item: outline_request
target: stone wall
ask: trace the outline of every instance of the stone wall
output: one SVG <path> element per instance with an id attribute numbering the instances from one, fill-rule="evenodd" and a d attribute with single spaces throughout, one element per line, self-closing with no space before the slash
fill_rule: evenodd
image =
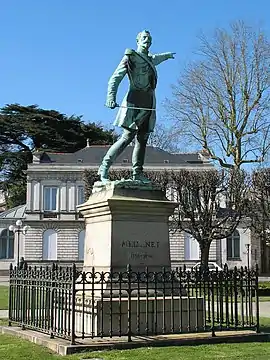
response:
<path id="1" fill-rule="evenodd" d="M 43 234 L 47 229 L 54 229 L 57 233 L 57 260 L 69 260 L 72 262 L 78 260 L 78 236 L 80 231 L 84 229 L 84 224 L 83 220 L 79 220 L 76 222 L 60 222 L 46 221 L 31 223 L 29 222 L 30 229 L 27 233 L 25 237 L 25 248 L 24 252 L 26 261 L 27 259 L 35 260 L 43 260 L 42 256 L 42 252 Z"/>
<path id="2" fill-rule="evenodd" d="M 58 247 L 57 260 L 60 260 L 73 262 L 78 260 L 78 235 L 80 231 L 84 229 L 84 219 L 74 221 L 46 221 L 26 222 L 31 227 L 25 237 L 25 241 L 22 240 L 20 252 L 21 256 L 25 256 L 25 260 L 42 261 L 42 240 L 43 232 L 47 229 L 55 229 L 57 232 L 57 241 Z M 260 268 L 260 246 L 259 241 L 254 237 L 250 240 L 251 235 L 250 231 L 240 228 L 239 231 L 241 238 L 241 261 L 227 261 L 226 243 L 226 239 L 215 241 L 211 244 L 210 251 L 210 260 L 218 263 L 219 265 L 227 263 L 230 267 L 239 266 L 247 266 L 247 257 L 245 245 L 246 243 L 251 242 L 250 265 L 254 266 L 257 262 Z M 185 246 L 184 233 L 177 232 L 170 235 L 170 253 L 172 265 L 174 267 L 179 267 L 185 265 L 188 267 L 195 265 L 200 259 L 189 260 L 185 259 Z M 10 262 L 9 260 L 7 267 L 10 263 Z"/>
<path id="3" fill-rule="evenodd" d="M 177 232 L 172 233 L 170 236 L 170 250 L 172 266 L 174 267 L 178 267 L 186 265 L 188 267 L 190 267 L 196 264 L 200 259 L 200 252 L 198 259 L 189 260 L 185 258 L 185 237 L 184 232 L 177 231 Z M 210 248 L 209 260 L 215 262 L 217 262 L 218 255 L 217 254 L 217 242 L 213 241 Z"/>
<path id="4" fill-rule="evenodd" d="M 31 227 L 25 237 L 24 255 L 26 260 L 37 261 L 42 261 L 42 240 L 44 231 L 48 229 L 54 229 L 57 233 L 57 260 L 60 260 L 73 262 L 78 260 L 78 235 L 80 231 L 84 229 L 84 220 L 79 220 L 76 222 L 52 221 L 26 222 Z M 170 235 L 170 253 L 172 265 L 174 267 L 179 267 L 185 265 L 189 267 L 195 265 L 200 259 L 189 260 L 185 259 L 185 251 L 184 232 L 177 232 Z M 217 246 L 215 242 L 213 242 L 210 249 L 210 260 L 217 262 Z"/>

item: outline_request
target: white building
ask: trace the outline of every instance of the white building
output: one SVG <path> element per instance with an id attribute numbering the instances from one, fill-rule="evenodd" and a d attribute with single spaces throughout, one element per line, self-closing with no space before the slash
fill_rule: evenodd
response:
<path id="1" fill-rule="evenodd" d="M 8 210 L 4 212 L 0 213 L 0 275 L 1 271 L 6 273 L 9 269 L 10 263 L 17 263 L 18 255 L 23 257 L 25 240 L 23 234 L 15 236 L 13 232 L 9 231 L 9 226 L 15 224 L 16 220 L 20 219 L 24 221 L 25 219 L 25 213 L 26 205 L 22 205 L 15 208 Z"/>
<path id="2" fill-rule="evenodd" d="M 18 238 L 8 231 L 8 226 L 15 223 L 16 219 L 21 218 L 30 228 L 25 236 L 21 236 L 19 247 L 19 257 L 23 256 L 28 263 L 35 264 L 43 264 L 56 261 L 64 265 L 74 262 L 82 264 L 84 248 L 84 220 L 78 212 L 76 206 L 84 201 L 84 187 L 83 174 L 85 169 L 97 169 L 107 149 L 107 146 L 88 146 L 83 149 L 74 153 L 51 153 L 37 152 L 33 154 L 33 163 L 29 164 L 27 172 L 27 204 L 0 214 L 0 270 L 7 270 L 10 262 L 16 263 L 18 255 Z M 172 169 L 212 169 L 213 165 L 199 153 L 179 154 L 172 154 L 154 147 L 147 146 L 145 170 Z M 220 264 L 228 263 L 230 266 L 247 265 L 246 245 L 251 243 L 249 230 L 240 227 L 231 239 L 225 239 L 219 242 L 213 242 L 210 251 L 210 259 Z M 170 243 L 172 264 L 176 266 L 191 265 L 199 261 L 200 256 L 198 243 L 187 234 L 178 233 L 171 236 Z M 129 146 L 113 166 L 116 168 L 129 167 L 133 147 Z M 255 262 L 254 249 L 250 246 L 252 260 L 250 264 Z M 257 257 L 259 262 L 259 250 L 256 246 Z"/>
<path id="3" fill-rule="evenodd" d="M 6 203 L 5 199 L 4 192 L 0 190 L 0 213 L 4 211 L 5 211 L 6 207 Z"/>

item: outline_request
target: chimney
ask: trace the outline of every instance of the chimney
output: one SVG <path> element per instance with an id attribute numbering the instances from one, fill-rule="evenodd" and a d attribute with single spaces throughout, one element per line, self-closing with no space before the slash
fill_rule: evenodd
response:
<path id="1" fill-rule="evenodd" d="M 35 164 L 39 164 L 40 162 L 41 157 L 43 154 L 43 152 L 42 152 L 37 149 L 37 150 L 33 152 L 33 158 L 32 163 Z"/>

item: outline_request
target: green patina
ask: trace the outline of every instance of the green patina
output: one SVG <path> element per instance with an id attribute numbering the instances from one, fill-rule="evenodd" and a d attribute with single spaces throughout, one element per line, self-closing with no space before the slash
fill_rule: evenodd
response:
<path id="1" fill-rule="evenodd" d="M 103 159 L 99 171 L 100 178 L 103 183 L 108 182 L 108 172 L 110 167 L 117 158 L 134 139 L 135 145 L 132 156 L 133 179 L 143 183 L 150 182 L 143 174 L 143 169 L 146 146 L 150 133 L 154 130 L 156 119 L 156 107 L 155 90 L 157 83 L 157 75 L 156 66 L 166 60 L 174 58 L 174 53 L 169 52 L 160 54 L 150 54 L 149 49 L 152 43 L 152 38 L 149 31 L 144 30 L 137 35 L 137 50 L 130 49 L 126 49 L 124 56 L 111 77 L 108 84 L 106 106 L 112 109 L 119 106 L 119 110 L 115 120 L 114 125 L 123 128 L 123 134 L 111 147 Z M 116 101 L 117 91 L 121 82 L 126 75 L 129 77 L 129 89 L 120 107 Z"/>

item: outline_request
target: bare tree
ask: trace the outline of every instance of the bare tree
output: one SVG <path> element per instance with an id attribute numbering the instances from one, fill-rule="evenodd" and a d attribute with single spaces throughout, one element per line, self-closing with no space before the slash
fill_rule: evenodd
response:
<path id="1" fill-rule="evenodd" d="M 154 132 L 150 135 L 148 143 L 150 145 L 161 149 L 172 153 L 179 152 L 181 149 L 179 140 L 180 136 L 175 125 L 171 124 L 168 124 L 160 123 L 155 126 L 155 128 Z"/>
<path id="2" fill-rule="evenodd" d="M 172 224 L 174 228 L 189 233 L 198 241 L 201 252 L 201 260 L 202 266 L 206 268 L 208 264 L 210 246 L 213 240 L 217 240 L 225 238 L 231 235 L 238 225 L 243 213 L 247 190 L 246 181 L 246 174 L 242 171 L 219 171 L 215 170 L 201 171 L 190 171 L 183 170 L 171 173 L 172 185 L 179 203 L 178 209 L 174 214 Z"/>
<path id="3" fill-rule="evenodd" d="M 222 167 L 231 168 L 240 168 L 242 164 L 263 162 L 268 152 L 270 145 L 270 94 L 269 90 L 270 82 L 270 45 L 263 32 L 253 30 L 242 22 L 232 23 L 230 30 L 217 29 L 212 40 L 203 35 L 200 39 L 201 44 L 199 54 L 199 60 L 189 65 L 180 76 L 178 82 L 173 88 L 172 100 L 167 102 L 167 109 L 169 113 L 176 121 L 180 132 L 191 141 L 195 142 L 207 150 L 211 159 L 217 160 Z"/>
<path id="4" fill-rule="evenodd" d="M 247 214 L 250 219 L 251 224 L 251 228 L 254 232 L 255 236 L 257 236 L 260 242 L 261 247 L 262 261 L 262 272 L 268 271 L 267 257 L 268 253 L 267 248 L 270 244 L 270 168 L 264 168 L 259 170 L 255 170 L 252 175 L 252 180 L 250 189 L 250 193 L 248 205 L 248 210 Z"/>

